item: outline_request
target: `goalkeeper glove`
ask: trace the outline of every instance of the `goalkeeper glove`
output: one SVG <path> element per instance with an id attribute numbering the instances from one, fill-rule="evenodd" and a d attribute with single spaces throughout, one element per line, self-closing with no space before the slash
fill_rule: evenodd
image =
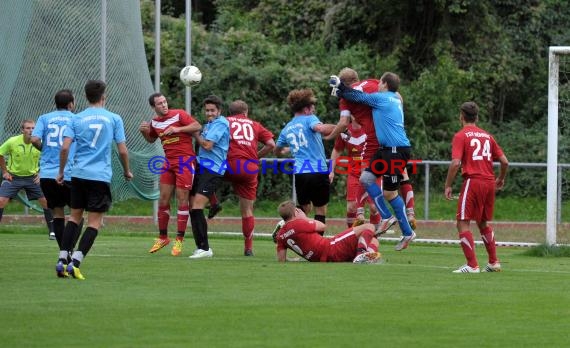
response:
<path id="1" fill-rule="evenodd" d="M 341 82 L 339 77 L 335 75 L 331 75 L 329 81 L 329 86 L 333 88 L 337 88 L 340 84 Z"/>

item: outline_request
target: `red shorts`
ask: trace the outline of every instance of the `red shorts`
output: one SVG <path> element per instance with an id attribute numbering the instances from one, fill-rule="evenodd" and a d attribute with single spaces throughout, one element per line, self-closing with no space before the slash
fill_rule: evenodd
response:
<path id="1" fill-rule="evenodd" d="M 255 200 L 256 198 L 258 183 L 258 177 L 259 167 L 257 163 L 250 161 L 241 159 L 237 160 L 232 160 L 228 161 L 229 167 L 224 176 L 224 180 L 225 180 L 231 183 L 235 194 L 243 198 L 250 200 Z"/>
<path id="2" fill-rule="evenodd" d="M 196 168 L 195 164 L 195 160 L 189 162 L 185 162 L 192 156 L 190 156 L 179 159 L 172 159 L 165 163 L 163 168 L 164 172 L 160 176 L 160 184 L 174 185 L 178 188 L 186 189 L 191 190 L 195 172 Z M 183 163 L 182 167 L 179 163 Z"/>
<path id="3" fill-rule="evenodd" d="M 347 192 L 346 201 L 356 201 L 360 203 L 364 204 L 365 199 L 369 197 L 364 187 L 359 183 L 359 178 L 353 175 L 348 175 L 347 180 L 346 186 Z M 380 188 L 382 188 L 382 178 L 383 177 L 379 176 L 376 181 Z M 373 205 L 372 199 L 367 200 Z"/>
<path id="4" fill-rule="evenodd" d="M 328 252 L 324 260 L 320 261 L 333 262 L 352 262 L 355 257 L 357 253 L 358 239 L 354 233 L 353 228 L 350 228 L 334 236 L 330 240 L 330 245 L 328 249 Z"/>
<path id="5" fill-rule="evenodd" d="M 461 189 L 457 209 L 456 220 L 462 220 L 485 221 L 491 221 L 493 218 L 493 214 L 495 198 L 495 181 L 483 180 L 469 178 L 464 180 Z"/>

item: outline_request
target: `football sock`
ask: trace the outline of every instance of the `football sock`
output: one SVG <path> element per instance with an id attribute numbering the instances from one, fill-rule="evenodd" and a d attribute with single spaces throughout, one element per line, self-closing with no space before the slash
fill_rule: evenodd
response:
<path id="1" fill-rule="evenodd" d="M 207 232 L 207 222 L 204 214 L 203 209 L 192 209 L 190 212 L 192 230 L 194 238 L 197 248 L 204 250 L 209 250 L 209 246 Z"/>
<path id="2" fill-rule="evenodd" d="M 157 216 L 158 220 L 158 224 L 159 234 L 162 235 L 167 235 L 167 230 L 170 217 L 170 208 L 169 204 L 164 206 L 159 206 Z"/>
<path id="3" fill-rule="evenodd" d="M 0 208 L 0 222 L 2 219 L 4 208 Z"/>
<path id="4" fill-rule="evenodd" d="M 83 233 L 79 242 L 78 246 L 77 251 L 74 252 L 74 256 L 71 258 L 75 259 L 75 253 L 80 252 L 83 256 L 83 257 L 87 255 L 91 248 L 98 234 L 98 230 L 92 227 L 87 227 Z"/>
<path id="5" fill-rule="evenodd" d="M 77 236 L 80 232 L 78 229 L 78 225 L 74 222 L 69 220 L 65 226 L 62 238 L 62 243 L 61 250 L 65 250 L 67 252 L 74 249 L 75 244 Z"/>
<path id="6" fill-rule="evenodd" d="M 62 247 L 63 240 L 63 235 L 65 227 L 65 219 L 63 218 L 54 218 L 53 221 L 53 225 L 54 231 L 56 238 L 56 240 L 61 251 Z"/>
<path id="7" fill-rule="evenodd" d="M 406 209 L 413 209 L 415 205 L 414 198 L 414 194 L 412 186 L 409 180 L 405 180 L 405 181 L 400 182 L 400 194 L 403 198 L 405 202 L 405 205 Z"/>
<path id="8" fill-rule="evenodd" d="M 52 210 L 48 208 L 44 208 L 43 211 L 44 216 L 48 230 L 49 233 L 54 232 L 53 221 L 54 218 L 53 217 Z"/>
<path id="9" fill-rule="evenodd" d="M 356 212 L 347 212 L 346 215 L 346 222 L 348 227 L 352 227 L 352 225 L 354 222 L 357 215 Z"/>
<path id="10" fill-rule="evenodd" d="M 359 239 L 358 240 L 358 247 L 357 245 L 358 250 L 373 251 L 377 253 L 378 249 L 377 245 L 372 242 L 375 238 L 374 232 L 370 230 L 364 230 L 360 235 Z"/>
<path id="11" fill-rule="evenodd" d="M 476 258 L 475 249 L 475 245 L 471 231 L 466 231 L 459 233 L 460 244 L 467 261 L 467 265 L 473 268 L 478 267 L 478 263 Z"/>
<path id="12" fill-rule="evenodd" d="M 379 213 L 377 212 L 376 212 L 370 215 L 370 223 L 376 225 L 380 223 L 381 217 Z"/>
<path id="13" fill-rule="evenodd" d="M 254 227 L 255 225 L 254 219 L 253 215 L 248 217 L 242 217 L 242 233 L 244 237 L 244 249 L 247 250 L 252 250 L 253 242 Z"/>
<path id="14" fill-rule="evenodd" d="M 397 219 L 398 219 L 399 225 L 401 229 L 404 236 L 412 236 L 413 232 L 407 218 L 405 205 L 403 199 L 399 195 L 393 199 L 389 202 L 393 209 Z"/>
<path id="15" fill-rule="evenodd" d="M 186 206 L 181 206 L 178 208 L 177 215 L 177 237 L 184 237 L 188 222 L 189 214 L 189 208 L 186 204 Z"/>
<path id="16" fill-rule="evenodd" d="M 378 211 L 381 215 L 383 219 L 389 219 L 392 215 L 384 200 L 383 193 L 379 186 L 374 183 L 367 186 L 366 189 L 369 195 L 373 201 Z"/>
<path id="17" fill-rule="evenodd" d="M 314 217 L 314 219 L 323 223 L 324 224 L 326 224 L 326 219 L 325 215 L 317 215 L 317 213 Z M 322 232 L 318 232 L 321 236 L 324 235 L 324 231 Z"/>
<path id="18" fill-rule="evenodd" d="M 496 244 L 494 236 L 494 232 L 492 230 L 488 225 L 487 227 L 480 231 L 482 239 L 488 254 L 488 262 L 492 264 L 498 261 L 496 253 Z"/>

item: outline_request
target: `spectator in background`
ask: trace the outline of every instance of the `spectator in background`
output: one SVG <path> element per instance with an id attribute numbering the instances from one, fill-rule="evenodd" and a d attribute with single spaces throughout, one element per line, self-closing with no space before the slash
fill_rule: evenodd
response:
<path id="1" fill-rule="evenodd" d="M 274 236 L 274 240 L 277 245 L 277 260 L 284 263 L 287 259 L 287 248 L 310 262 L 343 262 L 364 263 L 375 263 L 379 261 L 381 256 L 378 251 L 379 243 L 374 234 L 372 224 L 364 224 L 357 227 L 352 227 L 330 238 L 322 236 L 326 226 L 320 221 L 309 219 L 301 209 L 296 208 L 295 203 L 291 201 L 285 201 L 279 205 L 278 212 L 284 223 Z"/>
<path id="2" fill-rule="evenodd" d="M 93 245 L 102 224 L 104 213 L 108 211 L 112 202 L 110 186 L 112 175 L 112 144 L 116 143 L 120 161 L 123 168 L 123 175 L 126 180 L 130 180 L 133 176 L 130 170 L 124 127 L 122 117 L 110 112 L 104 108 L 106 97 L 105 93 L 106 85 L 102 80 L 89 80 L 85 85 L 85 92 L 88 103 L 88 108 L 74 116 L 70 127 L 66 127 L 63 133 L 64 139 L 61 149 L 59 171 L 56 181 L 60 184 L 64 184 L 64 173 L 68 160 L 72 160 L 73 164 L 71 175 L 71 213 L 64 230 L 58 261 L 56 265 L 56 273 L 61 277 L 69 275 L 76 279 L 85 280 L 79 268 Z M 78 247 L 71 256 L 71 262 L 66 265 L 70 250 L 74 249 L 74 236 L 80 233 L 78 225 L 82 219 L 85 209 L 88 213 L 88 226 L 81 236 Z M 76 146 L 74 157 L 69 159 L 70 147 L 75 140 Z"/>
<path id="3" fill-rule="evenodd" d="M 229 146 L 230 133 L 228 120 L 222 114 L 222 100 L 218 97 L 214 95 L 210 95 L 203 102 L 204 110 L 208 121 L 204 126 L 201 134 L 194 133 L 195 138 L 199 146 L 198 157 L 198 163 L 194 182 L 191 193 L 193 197 L 192 205 L 192 209 L 190 213 L 192 229 L 195 242 L 197 248 L 189 258 L 193 259 L 213 256 L 213 252 L 209 245 L 208 236 L 208 227 L 206 218 L 203 211 L 211 196 L 214 194 L 222 181 L 226 169 L 225 164 Z"/>
<path id="4" fill-rule="evenodd" d="M 238 196 L 242 221 L 242 233 L 244 237 L 244 256 L 253 256 L 253 239 L 255 224 L 253 212 L 257 191 L 259 166 L 258 159 L 270 153 L 275 147 L 275 143 L 273 139 L 273 134 L 258 122 L 248 118 L 249 112 L 248 106 L 243 100 L 235 100 L 230 104 L 229 109 L 230 116 L 227 117 L 230 131 L 230 140 L 227 158 L 229 168 L 225 173 L 224 178 L 232 184 L 234 192 Z M 264 144 L 258 151 L 258 143 Z"/>
<path id="5" fill-rule="evenodd" d="M 177 201 L 177 232 L 175 241 L 171 251 L 172 256 L 177 256 L 181 254 L 189 216 L 189 193 L 193 185 L 195 166 L 195 154 L 192 139 L 192 133 L 200 131 L 202 127 L 191 115 L 180 109 L 169 109 L 168 102 L 165 96 L 160 93 L 152 93 L 148 99 L 149 103 L 155 114 L 151 122 L 142 121 L 139 130 L 147 142 L 153 143 L 160 138 L 166 159 L 160 179 L 159 189 L 160 193 L 158 204 L 158 221 L 159 237 L 155 239 L 154 243 L 149 252 L 153 254 L 170 243 L 167 230 L 170 217 L 170 202 L 174 193 Z"/>
<path id="6" fill-rule="evenodd" d="M 278 138 L 274 152 L 278 156 L 282 156 L 290 152 L 295 161 L 294 168 L 295 189 L 298 203 L 306 214 L 310 213 L 313 205 L 315 209 L 315 220 L 325 223 L 330 191 L 329 170 L 322 139 L 322 135 L 328 135 L 335 126 L 331 124 L 323 124 L 315 114 L 315 107 L 316 99 L 311 89 L 295 89 L 288 94 L 287 102 L 294 116 L 292 120 L 284 127 Z"/>
<path id="7" fill-rule="evenodd" d="M 0 167 L 2 171 L 2 183 L 0 187 L 0 221 L 1 221 L 4 209 L 11 199 L 17 197 L 19 190 L 25 190 L 28 200 L 37 200 L 43 210 L 44 216 L 48 230 L 48 238 L 54 240 L 56 237 L 53 227 L 53 217 L 51 209 L 49 209 L 47 201 L 40 187 L 39 166 L 40 151 L 34 147 L 31 141 L 32 135 L 35 125 L 34 120 L 23 120 L 20 127 L 23 134 L 11 137 L 0 146 Z M 5 157 L 9 157 L 8 163 Z"/>
<path id="8" fill-rule="evenodd" d="M 461 105 L 459 117 L 462 129 L 454 135 L 452 142 L 452 160 L 448 172 L 445 184 L 444 195 L 448 200 L 452 200 L 452 183 L 461 166 L 463 182 L 459 196 L 456 215 L 458 232 L 461 246 L 466 259 L 468 263 L 452 272 L 457 273 L 479 273 L 480 271 L 475 251 L 475 245 L 470 227 L 471 219 L 476 222 L 488 255 L 488 263 L 485 268 L 486 272 L 501 272 L 501 266 L 496 254 L 496 249 L 494 233 L 488 223 L 493 217 L 495 197 L 495 190 L 503 188 L 508 166 L 508 161 L 501 148 L 492 135 L 477 126 L 479 108 L 475 102 L 466 102 Z M 493 160 L 497 160 L 501 163 L 499 173 L 496 179 L 493 167 Z"/>

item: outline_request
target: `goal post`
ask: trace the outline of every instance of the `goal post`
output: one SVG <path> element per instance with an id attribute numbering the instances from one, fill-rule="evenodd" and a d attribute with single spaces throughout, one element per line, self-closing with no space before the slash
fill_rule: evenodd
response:
<path id="1" fill-rule="evenodd" d="M 557 242 L 557 236 L 559 209 L 559 190 L 558 152 L 559 148 L 558 144 L 559 126 L 559 111 L 560 57 L 564 55 L 570 55 L 570 46 L 561 46 L 559 47 L 549 47 L 549 71 L 548 94 L 548 131 L 547 135 L 548 139 L 547 144 L 547 192 L 546 227 L 546 244 L 554 246 Z M 565 85 L 569 82 L 564 80 Z"/>

